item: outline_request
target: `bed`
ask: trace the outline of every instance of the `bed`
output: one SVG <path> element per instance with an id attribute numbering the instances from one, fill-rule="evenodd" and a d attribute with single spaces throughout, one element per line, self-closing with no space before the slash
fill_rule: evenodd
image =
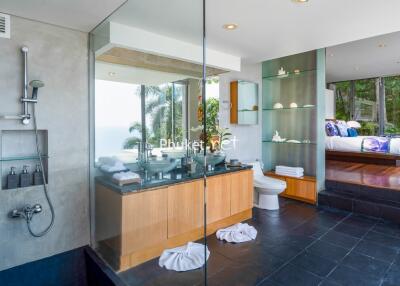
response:
<path id="1" fill-rule="evenodd" d="M 327 160 L 335 160 L 352 162 L 369 163 L 400 166 L 400 138 L 395 138 L 372 136 L 341 137 L 341 136 L 326 136 L 325 144 Z"/>

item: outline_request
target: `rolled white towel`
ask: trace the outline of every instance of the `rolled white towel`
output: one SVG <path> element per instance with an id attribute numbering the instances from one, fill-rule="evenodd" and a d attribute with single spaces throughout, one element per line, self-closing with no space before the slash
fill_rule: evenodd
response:
<path id="1" fill-rule="evenodd" d="M 227 228 L 218 230 L 216 233 L 217 238 L 220 240 L 224 240 L 228 242 L 232 242 L 237 243 L 249 241 L 255 239 L 257 235 L 257 231 L 254 227 L 249 225 L 246 223 L 239 223 L 234 225 Z"/>
<path id="2" fill-rule="evenodd" d="M 205 262 L 204 253 L 204 247 L 206 247 L 206 260 L 208 260 L 210 253 L 207 247 L 202 244 L 190 242 L 189 241 L 186 245 L 171 249 L 164 250 L 159 259 L 159 266 L 164 267 L 169 270 L 182 271 L 186 271 L 195 269 L 199 268 L 203 266 Z"/>

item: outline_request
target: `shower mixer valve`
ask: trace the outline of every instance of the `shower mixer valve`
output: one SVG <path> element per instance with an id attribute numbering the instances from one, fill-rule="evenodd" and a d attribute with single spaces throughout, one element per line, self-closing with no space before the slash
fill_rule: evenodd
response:
<path id="1" fill-rule="evenodd" d="M 39 204 L 32 205 L 34 206 L 27 205 L 22 209 L 16 209 L 12 210 L 9 214 L 10 218 L 22 218 L 29 222 L 31 221 L 34 215 L 40 213 L 42 210 L 42 206 Z"/>

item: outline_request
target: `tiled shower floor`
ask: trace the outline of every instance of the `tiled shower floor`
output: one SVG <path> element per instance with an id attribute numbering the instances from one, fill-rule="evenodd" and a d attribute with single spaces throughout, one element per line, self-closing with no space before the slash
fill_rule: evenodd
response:
<path id="1" fill-rule="evenodd" d="M 373 285 L 400 286 L 400 226 L 383 221 L 336 210 L 320 210 L 308 205 L 289 200 L 282 199 L 280 211 L 266 211 L 255 209 L 253 218 L 247 222 L 256 227 L 259 233 L 256 241 L 239 244 L 231 244 L 218 241 L 213 234 L 208 239 L 208 244 L 211 254 L 208 264 L 208 285 L 248 285 L 283 286 L 300 285 L 304 286 L 321 285 Z M 161 269 L 158 265 L 158 258 L 119 274 L 128 285 L 203 285 L 203 269 L 180 273 Z"/>

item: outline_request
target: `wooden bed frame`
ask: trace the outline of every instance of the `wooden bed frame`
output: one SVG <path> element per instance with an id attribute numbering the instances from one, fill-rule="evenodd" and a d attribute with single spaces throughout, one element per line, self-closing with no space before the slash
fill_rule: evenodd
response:
<path id="1" fill-rule="evenodd" d="M 326 159 L 331 160 L 349 162 L 372 164 L 384 165 L 395 166 L 400 167 L 400 155 L 387 154 L 367 152 L 348 152 L 336 151 L 326 150 Z"/>

